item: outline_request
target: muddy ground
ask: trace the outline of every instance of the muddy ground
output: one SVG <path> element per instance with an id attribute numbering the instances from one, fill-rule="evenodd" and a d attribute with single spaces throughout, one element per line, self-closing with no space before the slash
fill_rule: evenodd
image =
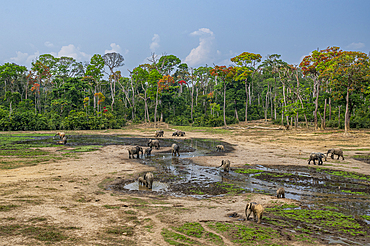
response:
<path id="1" fill-rule="evenodd" d="M 274 196 L 254 193 L 232 192 L 224 195 L 200 199 L 187 196 L 175 196 L 144 190 L 133 192 L 123 192 L 115 191 L 112 186 L 130 182 L 146 171 L 159 171 L 134 159 L 128 159 L 127 146 L 115 145 L 107 145 L 95 151 L 78 153 L 68 156 L 63 156 L 61 150 L 65 151 L 74 147 L 69 145 L 57 147 L 43 147 L 42 149 L 62 157 L 59 159 L 40 163 L 36 165 L 0 171 L 0 245 L 191 245 L 312 245 L 350 245 L 353 239 L 363 245 L 370 245 L 370 232 L 363 221 L 359 222 L 362 227 L 362 233 L 356 234 L 345 244 L 340 239 L 343 233 L 338 231 L 324 231 L 329 237 L 320 237 L 313 233 L 303 234 L 298 233 L 293 222 L 288 226 L 272 222 L 284 219 L 272 212 L 266 212 L 262 224 L 258 225 L 251 220 L 245 221 L 244 209 L 247 202 L 253 201 L 261 204 L 266 208 L 288 204 L 300 205 L 299 201 L 287 199 L 278 199 Z M 333 130 L 315 131 L 302 128 L 287 131 L 256 128 L 248 128 L 256 125 L 264 127 L 276 127 L 260 122 L 253 122 L 246 125 L 237 125 L 225 131 L 212 131 L 204 129 L 187 130 L 185 138 L 211 138 L 228 143 L 233 148 L 222 153 L 192 158 L 193 162 L 207 166 L 219 166 L 222 159 L 230 159 L 233 168 L 245 167 L 245 164 L 256 165 L 306 166 L 309 152 L 325 152 L 328 148 L 339 147 L 345 150 L 345 161 L 328 159 L 323 166 L 326 168 L 370 175 L 369 163 L 352 158 L 361 154 L 370 155 L 370 131 L 352 131 L 348 136 L 344 136 L 342 131 Z M 115 135 L 133 137 L 152 137 L 155 129 L 136 126 L 119 130 L 97 131 L 66 131 L 67 134 L 92 134 Z M 162 126 L 166 138 L 175 139 L 182 137 L 171 137 L 174 127 Z M 169 149 L 153 150 L 152 155 Z M 272 239 L 267 237 L 262 238 L 258 235 L 274 235 Z M 242 234 L 251 229 L 251 235 Z M 4 156 L 7 161 L 13 158 Z M 217 194 L 224 193 L 216 190 Z M 186 190 L 185 186 L 179 189 Z"/>

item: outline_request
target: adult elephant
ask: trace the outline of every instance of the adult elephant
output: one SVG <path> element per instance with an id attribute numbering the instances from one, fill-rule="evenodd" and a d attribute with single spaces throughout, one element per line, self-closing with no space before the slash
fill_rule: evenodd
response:
<path id="1" fill-rule="evenodd" d="M 315 160 L 319 161 L 318 162 L 318 165 L 322 165 L 323 163 L 322 159 L 324 158 L 326 162 L 327 160 L 325 154 L 318 152 L 317 153 L 313 152 L 312 154 L 311 152 L 308 162 L 309 165 L 312 160 L 313 162 L 313 164 L 316 165 Z"/>
<path id="2" fill-rule="evenodd" d="M 337 160 L 339 160 L 339 157 L 342 157 L 342 161 L 343 159 L 344 161 L 343 150 L 339 148 L 335 148 L 333 149 L 329 149 L 327 152 L 327 157 L 330 153 L 331 154 L 331 158 L 334 159 L 334 155 L 337 155 L 338 156 Z"/>
<path id="3" fill-rule="evenodd" d="M 172 155 L 176 156 L 176 153 L 179 157 L 180 156 L 179 152 L 180 148 L 179 145 L 178 145 L 174 143 L 173 145 L 172 143 Z"/>
<path id="4" fill-rule="evenodd" d="M 147 188 L 152 189 L 152 185 L 153 183 L 154 177 L 153 173 L 149 172 L 144 175 L 144 179 L 146 182 L 146 184 Z"/>
<path id="5" fill-rule="evenodd" d="M 134 157 L 135 153 L 136 154 L 138 159 L 139 157 L 139 155 L 141 151 L 141 156 L 143 156 L 143 148 L 139 146 L 134 146 L 136 147 L 132 147 L 128 149 L 129 155 L 129 159 L 131 159 L 131 155 L 133 159 Z"/>
<path id="6" fill-rule="evenodd" d="M 161 148 L 160 147 L 160 145 L 159 140 L 154 140 L 150 139 L 148 143 L 149 148 L 150 147 L 154 147 L 153 146 L 157 149 Z"/>

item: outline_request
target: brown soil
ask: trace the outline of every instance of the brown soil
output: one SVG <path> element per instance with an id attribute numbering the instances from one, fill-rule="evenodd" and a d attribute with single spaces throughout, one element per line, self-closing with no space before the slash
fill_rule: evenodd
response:
<path id="1" fill-rule="evenodd" d="M 0 170 L 0 182 L 1 188 L 0 205 L 15 205 L 8 210 L 0 210 L 0 225 L 4 230 L 5 226 L 16 225 L 22 226 L 16 233 L 0 233 L 0 245 L 43 245 L 49 243 L 22 231 L 24 225 L 40 228 L 53 228 L 69 238 L 65 240 L 53 241 L 53 245 L 169 245 L 161 235 L 162 229 L 188 222 L 199 222 L 203 224 L 208 221 L 233 222 L 245 218 L 244 210 L 247 202 L 252 201 L 268 206 L 276 202 L 276 197 L 258 194 L 229 195 L 207 199 L 198 199 L 186 197 L 171 197 L 156 195 L 149 191 L 135 194 L 126 194 L 105 190 L 106 185 L 114 180 L 136 179 L 139 173 L 153 170 L 152 168 L 141 164 L 136 159 L 128 159 L 128 154 L 125 146 L 110 145 L 93 152 L 80 153 L 77 158 L 66 158 L 60 161 L 8 170 Z M 328 148 L 339 147 L 345 150 L 345 161 L 329 160 L 324 164 L 334 164 L 326 167 L 370 175 L 369 164 L 354 160 L 351 156 L 362 153 L 369 154 L 370 150 L 365 150 L 370 144 L 369 131 L 352 131 L 348 137 L 337 131 L 312 131 L 304 129 L 284 131 L 280 130 L 247 129 L 245 125 L 233 127 L 230 134 L 218 135 L 196 130 L 186 133 L 186 138 L 214 138 L 231 144 L 235 150 L 222 156 L 205 156 L 193 158 L 199 165 L 220 166 L 221 159 L 228 158 L 234 167 L 247 164 L 284 165 L 306 165 L 310 152 L 326 152 Z M 118 134 L 148 137 L 154 134 L 154 128 L 128 128 L 123 130 L 96 131 L 92 132 L 83 131 L 82 134 Z M 173 129 L 165 128 L 165 138 L 179 138 L 171 136 Z M 234 245 L 229 238 L 222 237 L 226 245 Z M 294 241 L 294 245 L 306 245 L 305 242 Z M 59 148 L 44 148 L 48 151 L 55 152 Z M 296 202 L 288 199 L 280 199 L 286 203 Z M 231 213 L 236 213 L 237 217 L 229 217 Z M 243 223 L 253 224 L 252 219 Z M 292 245 L 288 238 L 285 244 Z M 160 150 L 153 149 L 153 154 Z M 67 135 L 72 132 L 65 131 Z M 256 124 L 251 122 L 249 126 Z"/>

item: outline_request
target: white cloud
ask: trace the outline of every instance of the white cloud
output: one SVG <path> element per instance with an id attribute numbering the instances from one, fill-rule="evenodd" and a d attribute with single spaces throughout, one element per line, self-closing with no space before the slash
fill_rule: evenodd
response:
<path id="1" fill-rule="evenodd" d="M 23 53 L 19 51 L 17 51 L 16 54 L 18 56 L 10 58 L 11 61 L 19 65 L 21 65 L 30 66 L 31 62 L 37 58 L 40 54 L 38 51 L 33 54 L 29 55 L 28 53 Z"/>
<path id="2" fill-rule="evenodd" d="M 79 48 L 76 47 L 72 44 L 70 44 L 66 46 L 62 46 L 61 50 L 57 53 L 51 52 L 52 55 L 56 57 L 71 57 L 79 61 L 86 61 L 90 59 L 91 57 L 92 56 L 80 51 Z"/>
<path id="3" fill-rule="evenodd" d="M 212 51 L 213 41 L 215 38 L 213 33 L 210 29 L 206 28 L 202 28 L 197 31 L 195 31 L 190 35 L 195 36 L 200 36 L 199 39 L 199 45 L 195 48 L 192 49 L 190 53 L 185 59 L 185 63 L 186 63 L 190 66 L 195 66 L 207 63 L 212 63 Z"/>
<path id="4" fill-rule="evenodd" d="M 365 44 L 360 42 L 356 43 L 355 42 L 351 43 L 351 44 L 347 46 L 347 48 L 352 49 L 360 49 L 365 47 Z"/>
<path id="5" fill-rule="evenodd" d="M 44 43 L 45 46 L 51 48 L 55 46 L 51 43 L 52 42 L 47 41 Z"/>
<path id="6" fill-rule="evenodd" d="M 121 48 L 120 46 L 115 43 L 112 43 L 110 44 L 111 50 L 105 50 L 105 54 L 110 53 L 114 53 L 112 52 L 119 53 L 120 53 L 122 49 Z"/>
<path id="7" fill-rule="evenodd" d="M 159 43 L 160 42 L 160 38 L 158 34 L 154 34 L 154 35 L 152 39 L 152 43 L 150 44 L 150 48 L 152 52 L 155 52 L 157 48 L 161 47 L 160 46 Z"/>

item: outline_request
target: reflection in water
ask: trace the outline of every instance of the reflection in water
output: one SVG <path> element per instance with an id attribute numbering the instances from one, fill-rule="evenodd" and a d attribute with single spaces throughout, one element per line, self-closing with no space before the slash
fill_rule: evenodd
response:
<path id="1" fill-rule="evenodd" d="M 160 139 L 161 147 L 170 147 L 175 141 L 180 147 L 181 157 L 174 157 L 169 153 L 160 153 L 140 160 L 145 164 L 155 167 L 163 172 L 175 175 L 181 178 L 181 180 L 173 181 L 177 183 L 195 183 L 206 186 L 211 183 L 218 182 L 232 183 L 250 192 L 266 193 L 275 196 L 277 188 L 284 186 L 286 193 L 286 198 L 297 200 L 302 202 L 304 206 L 314 207 L 319 206 L 329 206 L 338 208 L 343 213 L 359 216 L 366 215 L 370 216 L 370 203 L 369 195 L 362 195 L 347 193 L 342 190 L 354 188 L 369 188 L 369 183 L 353 182 L 348 182 L 343 178 L 325 173 L 317 169 L 306 167 L 296 167 L 285 170 L 281 168 L 258 165 L 252 168 L 261 170 L 262 173 L 282 174 L 287 173 L 294 174 L 294 177 L 287 177 L 277 180 L 261 180 L 254 174 L 241 174 L 231 171 L 228 173 L 224 173 L 217 168 L 197 165 L 190 161 L 192 157 L 215 154 L 215 146 L 219 144 L 227 145 L 227 149 L 232 149 L 232 146 L 222 142 L 204 139 Z M 149 138 L 129 138 L 117 136 L 91 135 L 83 135 L 79 136 L 73 135 L 68 138 L 68 145 L 109 145 L 113 144 L 124 145 L 137 145 L 146 146 L 147 142 Z M 35 140 L 28 140 L 28 142 L 43 144 L 51 144 L 55 142 L 51 137 L 35 137 Z M 153 191 L 162 191 L 167 189 L 167 184 L 162 184 L 158 182 L 154 182 L 153 187 Z M 145 187 L 139 187 L 137 182 L 127 185 L 127 189 L 133 190 L 144 189 L 148 189 Z"/>
<path id="2" fill-rule="evenodd" d="M 124 186 L 125 189 L 133 190 L 137 190 L 154 191 L 166 191 L 168 187 L 169 186 L 165 183 L 163 183 L 155 181 L 153 182 L 152 189 L 150 189 L 143 185 L 139 185 L 137 181 L 132 183 L 131 183 Z"/>

